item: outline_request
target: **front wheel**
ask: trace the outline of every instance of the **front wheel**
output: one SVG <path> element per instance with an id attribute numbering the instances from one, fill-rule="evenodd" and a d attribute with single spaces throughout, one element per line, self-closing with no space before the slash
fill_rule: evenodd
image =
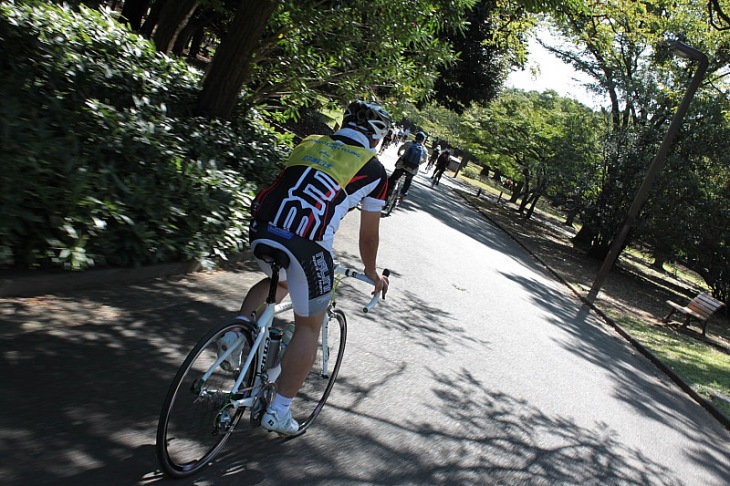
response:
<path id="1" fill-rule="evenodd" d="M 192 349 L 175 376 L 164 401 L 157 429 L 156 449 L 158 460 L 163 470 L 171 477 L 180 478 L 193 474 L 209 463 L 222 448 L 242 416 L 243 408 L 235 410 L 230 404 L 230 400 L 244 397 L 242 392 L 231 394 L 240 370 L 227 371 L 221 367 L 211 369 L 217 358 L 219 340 L 230 331 L 236 332 L 242 338 L 242 363 L 251 352 L 255 330 L 241 321 L 234 321 L 217 327 L 208 332 Z M 252 386 L 255 374 L 253 365 L 240 386 L 240 390 L 247 390 Z M 210 375 L 205 381 L 201 378 L 210 370 Z"/>
<path id="2" fill-rule="evenodd" d="M 337 377 L 344 354 L 347 332 L 347 325 L 346 318 L 343 312 L 339 310 L 335 310 L 325 318 L 320 335 L 315 362 L 292 404 L 292 415 L 299 422 L 300 426 L 295 436 L 303 434 L 318 416 L 326 402 Z"/>

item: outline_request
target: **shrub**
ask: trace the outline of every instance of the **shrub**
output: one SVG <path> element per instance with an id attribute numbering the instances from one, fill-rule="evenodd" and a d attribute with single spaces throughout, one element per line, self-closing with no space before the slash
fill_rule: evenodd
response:
<path id="1" fill-rule="evenodd" d="M 150 43 L 116 23 L 109 14 L 83 8 L 77 13 L 65 7 L 38 4 L 34 6 L 6 2 L 0 6 L 0 140 L 3 150 L 3 169 L 0 179 L 0 265 L 22 267 L 57 267 L 79 269 L 95 265 L 125 266 L 186 260 L 203 256 L 223 256 L 244 249 L 249 203 L 257 185 L 272 178 L 284 153 L 274 134 L 252 115 L 228 122 L 206 120 L 193 114 L 201 73 L 154 50 Z"/>
<path id="2" fill-rule="evenodd" d="M 480 178 L 480 170 L 474 166 L 468 165 L 468 166 L 462 169 L 461 174 L 465 177 L 470 179 L 479 180 Z"/>

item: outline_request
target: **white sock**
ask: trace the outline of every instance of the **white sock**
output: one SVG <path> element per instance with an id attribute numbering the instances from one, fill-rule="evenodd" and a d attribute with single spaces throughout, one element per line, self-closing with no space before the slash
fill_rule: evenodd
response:
<path id="1" fill-rule="evenodd" d="M 269 410 L 276 413 L 280 418 L 287 413 L 291 405 L 293 398 L 285 397 L 277 393 L 273 401 L 269 406 Z"/>

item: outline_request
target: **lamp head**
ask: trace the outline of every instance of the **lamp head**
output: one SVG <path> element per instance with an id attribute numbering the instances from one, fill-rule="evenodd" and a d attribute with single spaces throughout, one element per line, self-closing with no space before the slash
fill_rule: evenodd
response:
<path id="1" fill-rule="evenodd" d="M 674 41 L 670 43 L 670 47 L 675 53 L 677 55 L 681 57 L 697 61 L 702 61 L 707 59 L 705 54 L 694 48 L 682 42 L 678 41 Z"/>

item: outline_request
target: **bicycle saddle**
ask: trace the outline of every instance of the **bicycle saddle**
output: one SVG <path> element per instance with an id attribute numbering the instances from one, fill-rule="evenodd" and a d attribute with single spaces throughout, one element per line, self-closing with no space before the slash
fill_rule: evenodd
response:
<path id="1" fill-rule="evenodd" d="M 290 259 L 287 253 L 282 250 L 260 242 L 255 248 L 253 252 L 255 257 L 269 264 L 273 263 L 279 266 L 279 268 L 288 268 L 290 261 Z"/>

